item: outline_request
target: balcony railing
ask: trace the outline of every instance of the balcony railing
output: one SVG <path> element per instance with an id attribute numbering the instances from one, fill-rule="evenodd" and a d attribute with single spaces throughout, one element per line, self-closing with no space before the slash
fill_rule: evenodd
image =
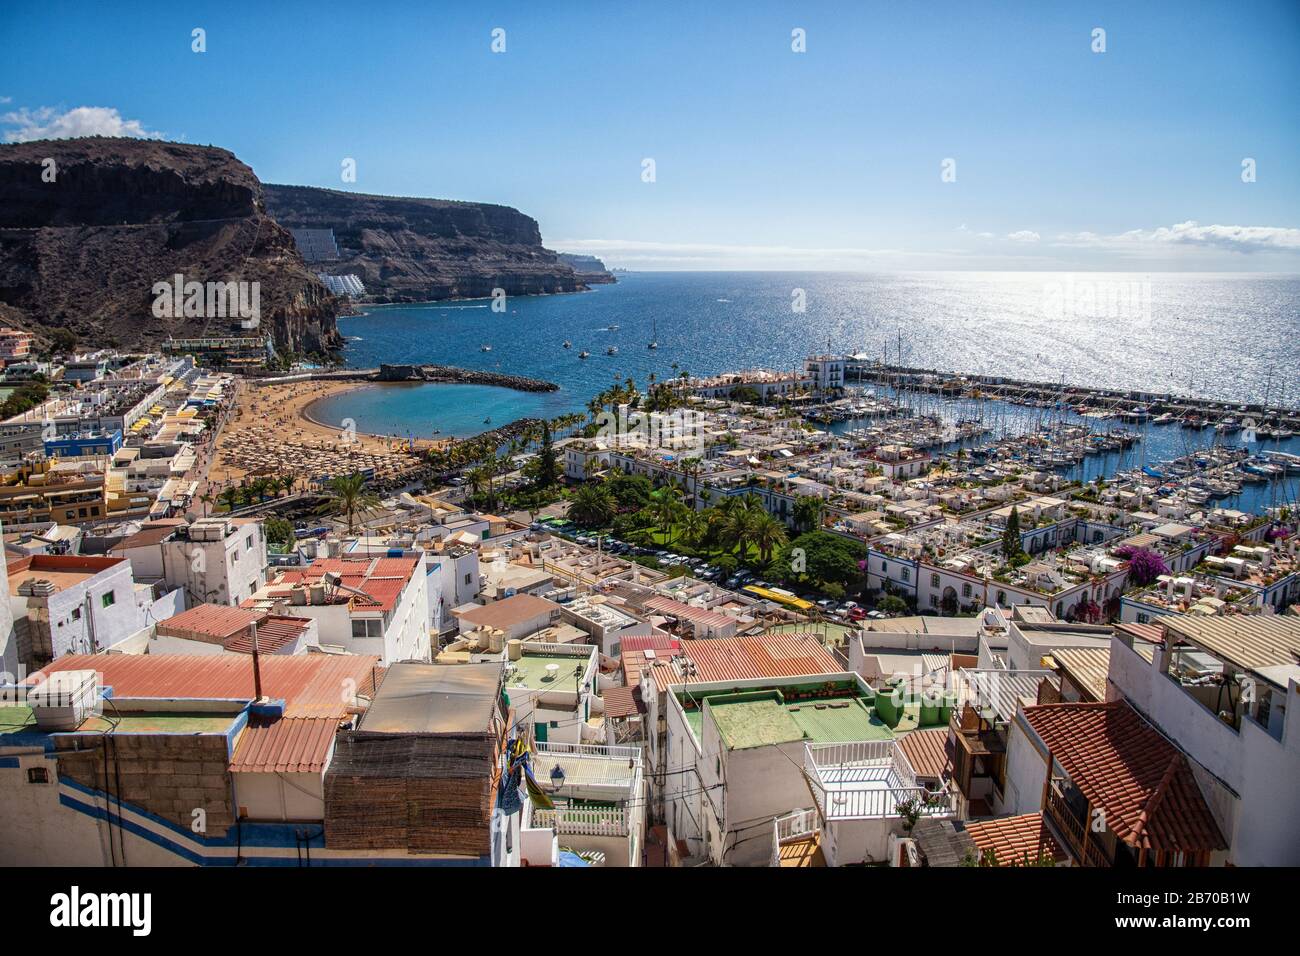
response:
<path id="1" fill-rule="evenodd" d="M 605 808 L 565 807 L 561 806 L 554 809 L 536 809 L 532 811 L 531 825 L 535 828 L 552 828 L 561 834 L 601 835 L 610 836 L 626 836 L 629 831 L 628 811 L 624 808 Z"/>
<path id="2" fill-rule="evenodd" d="M 1075 860 L 1086 866 L 1110 867 L 1113 863 L 1096 840 L 1101 834 L 1089 834 L 1085 823 L 1070 806 L 1063 793 L 1058 782 L 1054 780 L 1048 789 L 1046 808 L 1046 815 L 1051 825 L 1066 845 Z"/>
<path id="3" fill-rule="evenodd" d="M 804 839 L 814 836 L 819 830 L 819 817 L 815 810 L 810 808 L 797 810 L 782 817 L 773 818 L 773 837 L 771 866 L 780 867 L 780 847 L 788 841 Z"/>
<path id="4" fill-rule="evenodd" d="M 916 784 L 914 772 L 906 757 L 894 741 L 862 741 L 842 744 L 808 744 L 805 750 L 805 773 L 810 782 L 817 805 L 827 819 L 855 819 L 899 816 L 898 805 L 915 800 L 920 804 L 921 814 L 927 816 L 953 814 L 955 808 L 953 795 L 946 792 L 933 792 Z"/>

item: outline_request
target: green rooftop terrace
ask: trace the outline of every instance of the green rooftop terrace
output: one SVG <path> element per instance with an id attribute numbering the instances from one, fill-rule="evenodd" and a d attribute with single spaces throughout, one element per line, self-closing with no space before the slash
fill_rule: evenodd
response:
<path id="1" fill-rule="evenodd" d="M 536 653 L 525 651 L 519 660 L 513 662 L 516 668 L 515 673 L 507 678 L 507 686 L 524 687 L 535 690 L 557 690 L 576 691 L 575 669 L 581 667 L 584 674 L 588 666 L 589 658 L 582 656 Z M 553 664 L 558 665 L 554 679 L 548 680 L 547 666 Z"/>
<path id="2" fill-rule="evenodd" d="M 83 722 L 76 732 L 91 733 L 206 733 L 225 733 L 233 725 L 235 713 L 141 712 L 126 712 L 120 715 L 113 713 L 111 707 L 107 707 L 104 716 L 91 716 Z M 24 705 L 0 706 L 0 735 L 27 732 L 38 732 L 32 710 Z"/>
<path id="3" fill-rule="evenodd" d="M 893 739 L 894 733 L 875 713 L 870 699 L 846 690 L 822 696 L 813 696 L 797 688 L 712 693 L 692 699 L 686 695 L 680 697 L 686 718 L 697 739 L 701 739 L 706 706 L 727 749 L 735 750 L 802 741 L 813 743 L 830 743 Z"/>

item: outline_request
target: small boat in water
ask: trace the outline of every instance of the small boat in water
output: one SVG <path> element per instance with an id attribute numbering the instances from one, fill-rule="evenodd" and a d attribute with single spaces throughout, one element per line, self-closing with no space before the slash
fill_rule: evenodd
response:
<path id="1" fill-rule="evenodd" d="M 580 359 L 584 359 L 588 358 L 590 353 L 585 350 L 579 352 L 578 356 Z"/>
<path id="2" fill-rule="evenodd" d="M 483 352 L 488 352 L 492 351 L 492 346 L 489 344 L 484 344 L 479 348 Z"/>
<path id="3" fill-rule="evenodd" d="M 617 347 L 613 346 L 609 346 L 606 350 L 606 355 L 616 355 L 618 351 Z"/>
<path id="4" fill-rule="evenodd" d="M 563 348 L 567 349 L 571 348 L 571 343 L 568 339 L 563 342 Z"/>

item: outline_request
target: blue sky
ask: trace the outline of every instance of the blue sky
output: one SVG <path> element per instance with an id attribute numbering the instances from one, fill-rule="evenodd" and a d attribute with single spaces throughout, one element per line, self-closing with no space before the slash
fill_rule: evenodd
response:
<path id="1" fill-rule="evenodd" d="M 46 1 L 0 8 L 0 115 L 7 140 L 112 130 L 228 147 L 265 181 L 504 203 L 537 217 L 549 246 L 596 253 L 629 268 L 1079 269 L 1300 271 L 1300 4 L 1294 3 L 735 3 L 453 3 L 63 3 Z M 190 51 L 194 27 L 207 30 L 207 53 Z M 341 182 L 341 161 L 356 159 L 357 182 Z M 791 51 L 792 29 L 806 30 L 806 53 Z M 492 29 L 505 29 L 506 52 L 491 52 Z M 1106 52 L 1091 51 L 1096 27 L 1106 30 Z M 1256 182 L 1241 182 L 1245 158 L 1255 160 Z M 956 160 L 954 183 L 940 179 L 944 159 Z M 644 159 L 655 161 L 655 182 L 641 179 Z"/>

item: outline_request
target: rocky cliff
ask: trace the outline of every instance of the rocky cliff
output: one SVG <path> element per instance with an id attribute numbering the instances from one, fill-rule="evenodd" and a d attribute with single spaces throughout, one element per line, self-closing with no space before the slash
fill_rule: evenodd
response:
<path id="1" fill-rule="evenodd" d="M 581 281 L 588 285 L 597 284 L 608 284 L 617 282 L 616 278 L 606 267 L 602 260 L 595 256 L 589 255 L 559 252 L 558 256 L 560 261 L 573 268 Z"/>
<path id="2" fill-rule="evenodd" d="M 240 334 L 240 322 L 225 309 L 182 310 L 175 317 L 155 316 L 156 282 L 171 282 L 178 273 L 185 283 L 257 283 L 260 329 L 271 333 L 279 350 L 319 353 L 342 344 L 334 322 L 340 304 L 305 265 L 289 232 L 266 213 L 261 184 L 250 169 L 227 150 L 155 141 L 93 137 L 0 146 L 0 303 L 16 309 L 16 322 L 45 337 L 58 328 L 69 329 L 88 345 L 154 346 L 164 338 Z"/>
<path id="3" fill-rule="evenodd" d="M 542 246 L 537 221 L 512 208 L 496 205 L 421 198 L 384 197 L 309 187 L 270 185 L 264 187 L 268 211 L 279 222 L 290 229 L 332 229 L 341 258 L 315 265 L 332 274 L 354 273 L 364 282 L 368 298 L 384 302 L 408 302 L 490 296 L 495 288 L 504 289 L 507 295 L 573 292 L 587 288 L 572 268 Z"/>

